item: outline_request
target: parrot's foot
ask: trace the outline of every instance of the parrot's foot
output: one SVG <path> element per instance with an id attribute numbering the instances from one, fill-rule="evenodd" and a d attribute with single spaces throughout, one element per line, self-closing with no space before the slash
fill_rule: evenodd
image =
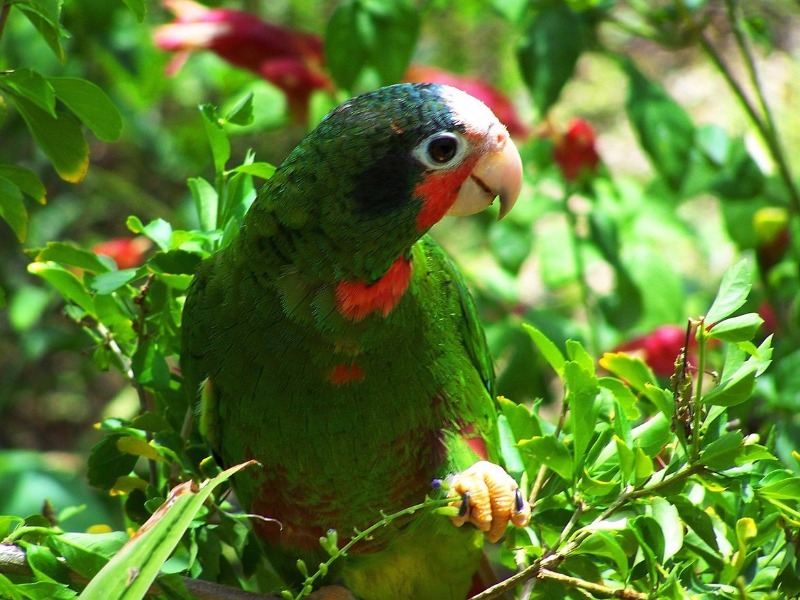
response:
<path id="1" fill-rule="evenodd" d="M 331 585 L 329 586 L 325 586 L 313 592 L 309 596 L 309 600 L 356 600 L 356 597 L 347 588 L 336 585 Z"/>
<path id="2" fill-rule="evenodd" d="M 496 542 L 501 538 L 509 522 L 518 527 L 524 527 L 530 521 L 531 509 L 514 479 L 501 466 L 485 461 L 479 461 L 466 470 L 453 476 L 449 481 L 450 489 L 447 495 L 460 498 L 459 502 L 453 503 L 459 510 L 458 516 L 451 518 L 455 525 L 459 527 L 467 522 L 471 523 L 479 530 L 484 532 L 489 542 Z"/>

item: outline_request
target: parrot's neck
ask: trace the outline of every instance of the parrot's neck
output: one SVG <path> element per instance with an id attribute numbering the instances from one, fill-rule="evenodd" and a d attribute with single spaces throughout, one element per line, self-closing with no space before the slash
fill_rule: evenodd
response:
<path id="1" fill-rule="evenodd" d="M 289 269 L 301 274 L 311 284 L 325 284 L 335 287 L 336 301 L 342 315 L 353 321 L 358 321 L 375 312 L 387 315 L 406 291 L 412 274 L 410 255 L 413 244 L 421 234 L 412 223 L 413 234 L 398 233 L 396 238 L 386 236 L 378 240 L 348 241 L 350 237 L 335 239 L 321 228 L 309 226 L 307 216 L 302 208 L 289 202 L 267 202 L 260 199 L 250 207 L 235 245 L 235 253 L 243 268 L 254 272 L 257 277 L 268 284 L 280 277 Z M 273 196 L 280 198 L 280 187 Z"/>
<path id="2" fill-rule="evenodd" d="M 396 305 L 407 290 L 412 272 L 412 263 L 410 259 L 405 257 L 401 257 L 396 260 L 385 274 L 376 281 L 369 283 L 341 280 L 336 284 L 335 295 L 337 308 L 340 314 L 353 321 L 360 321 L 372 313 L 379 313 L 386 317 Z"/>

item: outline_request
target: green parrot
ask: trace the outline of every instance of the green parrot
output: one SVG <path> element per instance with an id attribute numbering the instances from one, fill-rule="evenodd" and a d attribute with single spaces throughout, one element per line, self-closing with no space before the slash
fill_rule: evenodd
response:
<path id="1" fill-rule="evenodd" d="M 478 213 L 499 197 L 501 218 L 512 208 L 521 188 L 520 156 L 505 128 L 482 102 L 455 88 L 432 84 L 399 84 L 359 96 L 338 106 L 295 148 L 260 191 L 233 243 L 202 263 L 188 293 L 183 314 L 182 371 L 193 402 L 201 401 L 200 430 L 226 466 L 255 458 L 263 467 L 247 469 L 235 477 L 234 488 L 245 511 L 266 517 L 253 522 L 273 565 L 288 581 L 298 583 L 297 558 L 312 567 L 327 558 L 318 539 L 333 527 L 344 537 L 379 520 L 381 515 L 416 504 L 430 491 L 432 480 L 453 474 L 449 488 L 460 514 L 451 520 L 432 512 L 383 529 L 335 563 L 326 579 L 330 597 L 353 597 L 369 600 L 463 600 L 481 563 L 483 537 L 496 542 L 509 524 L 526 525 L 531 511 L 513 479 L 494 463 L 497 440 L 492 364 L 470 295 L 449 257 L 426 233 L 442 216 Z"/>

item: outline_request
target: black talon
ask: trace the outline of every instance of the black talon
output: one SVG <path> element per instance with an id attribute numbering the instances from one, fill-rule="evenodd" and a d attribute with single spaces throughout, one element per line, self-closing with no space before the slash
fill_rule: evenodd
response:
<path id="1" fill-rule="evenodd" d="M 515 492 L 515 507 L 517 514 L 523 511 L 524 505 L 524 501 L 522 493 L 520 488 L 517 488 Z"/>
<path id="2" fill-rule="evenodd" d="M 459 508 L 458 517 L 461 518 L 465 518 L 469 510 L 469 492 L 465 492 L 462 496 L 462 502 Z"/>

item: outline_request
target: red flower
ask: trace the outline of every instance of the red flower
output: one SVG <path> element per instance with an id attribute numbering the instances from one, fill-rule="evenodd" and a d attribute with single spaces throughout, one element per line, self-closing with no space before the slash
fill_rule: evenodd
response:
<path id="1" fill-rule="evenodd" d="M 763 318 L 763 323 L 760 329 L 766 334 L 773 334 L 777 332 L 780 324 L 776 313 L 772 305 L 768 301 L 763 301 L 758 308 L 758 314 Z"/>
<path id="2" fill-rule="evenodd" d="M 228 9 L 211 9 L 190 0 L 162 0 L 162 4 L 176 15 L 176 20 L 172 23 L 158 27 L 155 32 L 155 44 L 163 49 L 181 53 L 171 66 L 173 71 L 182 64 L 189 52 L 202 49 L 210 50 L 231 64 L 251 71 L 269 81 L 285 93 L 291 114 L 300 121 L 306 119 L 310 94 L 317 89 L 332 89 L 332 84 L 323 67 L 324 60 L 322 40 L 317 36 L 285 28 L 262 20 L 250 13 Z"/>
<path id="3" fill-rule="evenodd" d="M 507 97 L 484 81 L 480 79 L 458 75 L 427 65 L 411 64 L 404 76 L 404 80 L 408 82 L 427 82 L 448 85 L 459 89 L 475 97 L 487 105 L 507 128 L 511 135 L 520 138 L 526 138 L 530 132 L 529 128 L 522 122 L 513 105 Z"/>
<path id="4" fill-rule="evenodd" d="M 559 167 L 565 179 L 570 182 L 575 181 L 585 176 L 594 174 L 600 162 L 600 158 L 595 146 L 595 132 L 588 122 L 578 119 L 574 119 L 570 123 L 566 133 L 558 137 L 553 153 L 553 158 Z"/>
<path id="5" fill-rule="evenodd" d="M 137 267 L 142 264 L 144 254 L 151 247 L 152 243 L 147 238 L 141 237 L 119 237 L 97 244 L 92 248 L 95 254 L 111 257 L 116 262 L 119 269 L 124 269 Z"/>
<path id="6" fill-rule="evenodd" d="M 658 376 L 670 376 L 674 371 L 674 364 L 684 345 L 686 333 L 685 327 L 674 325 L 665 325 L 657 328 L 649 334 L 635 338 L 616 347 L 614 352 L 622 352 L 640 354 L 643 359 Z"/>

